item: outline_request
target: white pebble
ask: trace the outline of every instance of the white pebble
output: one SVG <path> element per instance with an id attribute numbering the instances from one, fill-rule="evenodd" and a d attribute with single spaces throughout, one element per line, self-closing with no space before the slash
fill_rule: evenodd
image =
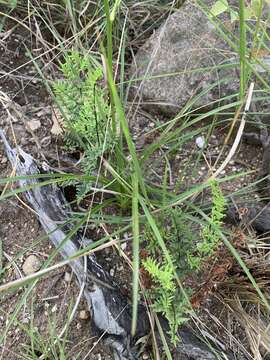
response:
<path id="1" fill-rule="evenodd" d="M 85 310 L 81 310 L 79 313 L 79 318 L 83 320 L 85 320 L 89 318 L 89 312 Z"/>
<path id="2" fill-rule="evenodd" d="M 204 147 L 205 143 L 205 138 L 202 136 L 198 136 L 200 137 L 197 137 L 195 141 L 197 146 L 201 149 Z"/>
<path id="3" fill-rule="evenodd" d="M 71 273 L 67 272 L 65 272 L 64 279 L 64 280 L 66 283 L 70 283 L 71 281 L 71 277 L 72 279 Z"/>
<path id="4" fill-rule="evenodd" d="M 115 275 L 115 271 L 112 267 L 112 269 L 110 269 L 110 275 L 113 277 Z"/>

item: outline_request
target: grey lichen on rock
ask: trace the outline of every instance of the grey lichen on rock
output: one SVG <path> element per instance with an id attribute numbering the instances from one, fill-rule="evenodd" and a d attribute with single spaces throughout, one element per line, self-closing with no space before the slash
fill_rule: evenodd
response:
<path id="1" fill-rule="evenodd" d="M 141 49 L 137 53 L 131 68 L 132 92 L 136 100 L 141 102 L 144 107 L 154 112 L 162 112 L 166 115 L 175 115 L 186 105 L 195 108 L 205 106 L 209 108 L 213 107 L 212 103 L 227 96 L 231 96 L 230 102 L 237 101 L 239 86 L 238 46 L 239 28 L 237 20 L 232 23 L 229 12 L 223 12 L 214 23 L 207 16 L 202 8 L 194 2 L 187 0 L 181 8 L 170 16 L 157 32 L 153 34 Z M 208 0 L 203 3 L 209 10 L 215 1 Z M 237 6 L 238 2 L 231 0 L 230 5 Z M 249 23 L 254 26 L 256 22 L 255 19 Z"/>

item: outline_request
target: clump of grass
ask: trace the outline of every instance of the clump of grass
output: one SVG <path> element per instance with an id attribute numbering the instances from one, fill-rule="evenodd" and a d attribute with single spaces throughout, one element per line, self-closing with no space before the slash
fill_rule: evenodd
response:
<path id="1" fill-rule="evenodd" d="M 7 17 L 16 9 L 17 5 L 18 5 L 17 0 L 9 0 L 5 1 L 0 1 L 0 7 L 4 4 L 6 8 L 6 15 L 2 15 L 0 21 L 0 31 L 4 31 L 3 30 L 5 26 L 5 22 Z M 0 10 L 1 12 L 1 7 Z"/>
<path id="2" fill-rule="evenodd" d="M 62 337 L 57 334 L 57 317 L 55 313 L 48 315 L 48 322 L 47 326 L 48 332 L 47 337 L 42 333 L 36 325 L 36 320 L 34 317 L 33 300 L 31 306 L 31 316 L 29 324 L 24 324 L 17 322 L 18 326 L 22 329 L 27 336 L 28 340 L 24 345 L 23 343 L 21 349 L 20 354 L 23 358 L 35 360 L 40 359 L 66 359 L 68 351 L 67 350 L 68 341 L 67 340 L 68 330 L 68 326 Z M 69 322 L 70 310 L 72 309 L 68 309 L 68 316 L 67 323 Z"/>

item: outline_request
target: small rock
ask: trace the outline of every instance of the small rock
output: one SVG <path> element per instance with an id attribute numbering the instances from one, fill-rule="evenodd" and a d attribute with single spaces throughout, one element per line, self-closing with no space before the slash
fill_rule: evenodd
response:
<path id="1" fill-rule="evenodd" d="M 22 324 L 28 324 L 30 321 L 30 315 L 27 313 L 25 313 L 22 318 L 21 320 Z"/>
<path id="2" fill-rule="evenodd" d="M 82 309 L 79 313 L 79 318 L 83 320 L 87 320 L 90 316 L 89 311 L 83 310 Z"/>
<path id="3" fill-rule="evenodd" d="M 197 137 L 195 141 L 197 146 L 201 149 L 205 146 L 205 138 L 202 136 L 198 136 L 200 137 Z"/>
<path id="4" fill-rule="evenodd" d="M 22 267 L 23 271 L 25 275 L 29 275 L 34 273 L 38 271 L 40 269 L 41 265 L 41 263 L 38 257 L 34 255 L 31 255 L 27 257 Z"/>
<path id="5" fill-rule="evenodd" d="M 125 250 L 127 247 L 127 243 L 125 242 L 120 245 L 120 246 L 122 250 Z"/>
<path id="6" fill-rule="evenodd" d="M 20 140 L 20 144 L 22 145 L 26 145 L 28 142 L 27 138 L 23 137 L 21 137 Z"/>
<path id="7" fill-rule="evenodd" d="M 149 355 L 146 353 L 145 352 L 142 356 L 142 359 L 145 360 L 149 359 Z"/>
<path id="8" fill-rule="evenodd" d="M 110 275 L 113 277 L 115 275 L 115 271 L 112 267 L 112 269 L 110 269 Z"/>
<path id="9" fill-rule="evenodd" d="M 202 7 L 195 1 L 188 0 L 183 2 L 179 9 L 171 14 L 166 20 L 141 47 L 136 54 L 130 72 L 130 77 L 133 81 L 131 92 L 135 94 L 139 91 L 143 106 L 155 114 L 162 112 L 166 115 L 176 115 L 186 105 L 198 109 L 207 105 L 211 107 L 216 106 L 216 100 L 224 99 L 233 94 L 237 94 L 239 90 L 239 73 L 237 64 L 239 60 L 228 41 L 220 33 L 219 23 L 222 23 L 232 38 L 239 38 L 239 26 L 231 22 L 229 10 L 222 12 L 218 17 L 217 21 L 213 25 L 213 19 L 206 15 L 206 8 L 210 9 L 220 1 L 210 0 L 205 0 Z M 268 70 L 269 72 L 269 56 L 265 55 L 260 60 L 257 68 L 258 72 L 262 71 L 264 79 L 269 82 Z M 255 104 L 261 105 L 264 112 L 269 111 L 269 101 L 265 100 Z M 267 19 L 269 8 L 268 4 L 263 7 L 262 19 Z M 237 8 L 238 4 L 237 0 L 230 0 L 230 8 Z M 247 33 L 247 48 L 252 44 L 252 31 L 249 37 Z M 253 19 L 248 21 L 246 25 L 252 27 Z M 268 40 L 264 45 L 269 46 Z M 261 87 L 258 82 L 257 88 Z M 264 92 L 267 99 L 266 91 Z"/>
<path id="10" fill-rule="evenodd" d="M 27 126 L 28 126 L 30 130 L 34 131 L 38 130 L 41 126 L 41 124 L 40 120 L 36 119 L 38 120 L 31 120 L 27 122 Z"/>
<path id="11" fill-rule="evenodd" d="M 77 323 L 76 326 L 77 330 L 81 329 L 82 327 L 83 326 L 79 323 Z"/>
<path id="12" fill-rule="evenodd" d="M 72 278 L 71 273 L 67 272 L 65 272 L 64 276 L 64 280 L 66 283 L 70 283 Z"/>

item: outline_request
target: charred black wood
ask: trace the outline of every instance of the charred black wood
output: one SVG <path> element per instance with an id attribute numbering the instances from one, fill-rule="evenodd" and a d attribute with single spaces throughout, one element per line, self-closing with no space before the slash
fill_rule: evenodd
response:
<path id="1" fill-rule="evenodd" d="M 259 234 L 265 234 L 270 232 L 270 207 L 262 203 L 252 205 L 248 204 L 242 206 L 230 205 L 227 210 L 225 221 L 230 223 L 234 225 L 238 225 L 241 223 L 243 227 L 249 227 L 255 230 Z"/>

